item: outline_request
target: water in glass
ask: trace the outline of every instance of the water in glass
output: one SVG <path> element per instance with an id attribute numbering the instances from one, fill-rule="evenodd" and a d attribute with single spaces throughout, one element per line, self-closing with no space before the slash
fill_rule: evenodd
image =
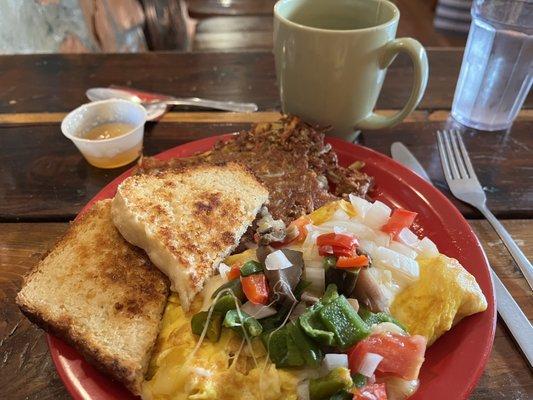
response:
<path id="1" fill-rule="evenodd" d="M 452 116 L 459 122 L 467 126 L 482 130 L 495 131 L 509 128 L 524 102 L 532 85 L 533 77 L 533 2 L 529 0 L 516 1 L 512 0 L 475 0 L 471 11 L 473 17 L 465 53 L 452 107 Z"/>

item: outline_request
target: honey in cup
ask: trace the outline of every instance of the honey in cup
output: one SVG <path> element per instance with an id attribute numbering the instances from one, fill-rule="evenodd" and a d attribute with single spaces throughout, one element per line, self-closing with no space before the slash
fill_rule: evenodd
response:
<path id="1" fill-rule="evenodd" d="M 64 135 L 72 141 L 91 165 L 101 168 L 115 168 L 129 164 L 139 157 L 142 151 L 142 146 L 146 111 L 142 106 L 124 100 L 113 99 L 85 104 L 71 112 L 63 121 L 61 127 Z"/>

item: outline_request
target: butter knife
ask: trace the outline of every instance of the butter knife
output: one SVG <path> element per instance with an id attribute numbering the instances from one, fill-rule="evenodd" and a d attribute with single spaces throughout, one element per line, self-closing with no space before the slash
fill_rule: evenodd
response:
<path id="1" fill-rule="evenodd" d="M 428 175 L 423 167 L 415 157 L 410 151 L 403 143 L 399 142 L 394 142 L 391 146 L 391 152 L 392 158 L 408 168 L 430 183 L 432 183 Z"/>
<path id="2" fill-rule="evenodd" d="M 504 321 L 531 367 L 533 367 L 533 326 L 492 268 L 490 266 L 490 272 L 492 277 L 494 290 L 496 299 L 497 310 Z M 432 183 L 425 170 L 411 152 L 407 148 L 406 146 L 399 142 L 394 142 L 391 147 L 391 152 L 392 158 L 416 173 L 430 183 Z"/>

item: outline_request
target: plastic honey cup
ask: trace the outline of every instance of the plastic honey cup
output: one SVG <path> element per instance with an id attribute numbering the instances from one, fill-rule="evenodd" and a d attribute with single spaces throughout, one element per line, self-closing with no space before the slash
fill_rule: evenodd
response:
<path id="1" fill-rule="evenodd" d="M 140 156 L 143 144 L 144 126 L 147 114 L 145 108 L 138 104 L 124 100 L 116 99 L 110 99 L 85 104 L 70 112 L 63 120 L 61 126 L 62 133 L 71 140 L 89 163 L 95 167 L 104 168 L 115 168 L 129 164 Z M 90 140 L 82 136 L 93 128 L 102 124 L 118 122 L 128 124 L 132 126 L 131 130 L 119 136 L 107 139 Z"/>

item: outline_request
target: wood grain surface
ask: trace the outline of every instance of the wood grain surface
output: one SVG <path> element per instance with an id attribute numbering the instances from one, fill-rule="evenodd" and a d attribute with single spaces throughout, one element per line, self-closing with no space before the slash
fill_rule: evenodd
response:
<path id="1" fill-rule="evenodd" d="M 69 111 L 87 101 L 84 92 L 91 87 L 114 85 L 130 86 L 146 90 L 161 91 L 181 97 L 194 96 L 225 100 L 257 102 L 261 110 L 278 110 L 280 105 L 275 80 L 273 55 L 269 52 L 222 53 L 167 53 L 64 55 L 27 55 L 0 57 L 0 113 L 57 112 Z M 423 110 L 450 109 L 462 58 L 462 49 L 428 49 L 430 77 L 426 93 L 419 107 Z M 411 85 L 411 64 L 407 57 L 399 56 L 390 67 L 378 103 L 379 109 L 400 109 L 405 104 Z M 525 108 L 533 108 L 533 95 L 526 100 Z"/>
<path id="2" fill-rule="evenodd" d="M 0 272 L 0 360 L 0 399 L 18 399 L 37 400 L 68 399 L 69 397 L 58 377 L 49 355 L 43 332 L 31 324 L 19 311 L 14 302 L 14 297 L 22 282 L 22 278 L 64 232 L 68 227 L 68 223 L 19 223 L 17 224 L 0 224 Z M 477 387 L 472 395 L 471 400 L 489 400 L 528 399 L 533 397 L 533 374 L 520 354 L 502 322 L 498 320 L 494 349 L 486 369 Z M 498 239 L 495 233 L 485 221 L 470 221 L 485 249 L 491 264 L 529 318 L 533 319 L 533 305 L 529 288 L 504 247 Z M 533 220 L 508 220 L 503 223 L 522 247 L 527 257 L 533 257 Z"/>
<path id="3" fill-rule="evenodd" d="M 96 192 L 127 168 L 101 170 L 88 166 L 71 142 L 60 134 L 59 123 L 65 114 L 85 101 L 84 91 L 92 86 L 125 85 L 183 96 L 198 96 L 224 100 L 255 101 L 263 112 L 248 115 L 193 110 L 168 113 L 159 122 L 146 124 L 145 153 L 151 155 L 186 142 L 212 135 L 245 129 L 255 122 L 272 121 L 278 117 L 279 105 L 272 55 L 268 52 L 245 52 L 241 53 L 160 53 L 115 55 L 56 55 L 0 56 L 0 208 L 0 399 L 65 399 L 69 398 L 51 362 L 43 333 L 24 319 L 12 301 L 22 282 L 22 277 L 67 229 L 67 223 Z M 533 257 L 533 134 L 533 96 L 530 95 L 510 133 L 465 133 L 465 139 L 479 177 L 487 192 L 490 206 L 507 227 L 529 258 Z M 393 141 L 403 141 L 421 161 L 438 187 L 447 195 L 435 143 L 436 129 L 453 126 L 448 117 L 462 56 L 462 49 L 429 49 L 430 83 L 420 107 L 403 123 L 392 129 L 361 132 L 359 143 L 387 154 Z M 486 370 L 471 398 L 475 400 L 533 399 L 533 374 L 520 354 L 504 324 L 499 320 L 492 354 Z M 533 315 L 531 291 L 507 252 L 487 222 L 472 219 L 472 224 L 487 252 L 490 262 L 530 319 Z M 404 105 L 410 89 L 411 69 L 409 60 L 399 57 L 390 69 L 378 105 L 381 111 L 390 114 Z M 476 211 L 452 199 L 466 217 L 479 218 Z"/>
<path id="4" fill-rule="evenodd" d="M 273 45 L 273 0 L 262 1 L 254 0 L 238 0 L 234 6 L 226 7 L 224 1 L 216 0 L 188 0 L 189 12 L 197 21 L 196 31 L 194 35 L 193 50 L 198 51 L 233 51 L 270 50 Z M 396 37 L 411 37 L 417 39 L 425 46 L 465 46 L 467 35 L 435 30 L 433 25 L 434 9 L 434 1 L 422 0 L 394 0 L 400 11 L 400 19 Z"/>
<path id="5" fill-rule="evenodd" d="M 58 123 L 27 125 L 0 125 L 0 162 L 2 166 L 0 174 L 0 221 L 65 221 L 73 218 L 85 203 L 104 186 L 129 167 L 110 170 L 97 169 L 89 165 L 70 141 L 61 134 Z M 486 188 L 490 207 L 497 216 L 504 218 L 524 218 L 533 216 L 533 175 L 531 167 L 531 154 L 533 147 L 533 120 L 524 119 L 516 122 L 510 134 L 467 132 L 464 137 L 480 180 Z M 453 198 L 449 193 L 443 177 L 436 145 L 436 131 L 446 126 L 449 122 L 419 115 L 391 129 L 363 132 L 359 138 L 360 143 L 385 154 L 390 154 L 390 145 L 395 141 L 402 141 L 411 149 L 425 167 L 436 185 L 456 204 L 465 216 L 475 218 L 480 216 L 477 211 Z M 188 122 L 174 123 L 161 122 L 147 124 L 144 153 L 149 156 L 186 142 L 217 134 L 234 132 L 251 127 L 247 122 Z M 264 119 L 277 118 L 277 114 L 268 113 Z M 240 121 L 235 115 L 233 120 Z"/>

